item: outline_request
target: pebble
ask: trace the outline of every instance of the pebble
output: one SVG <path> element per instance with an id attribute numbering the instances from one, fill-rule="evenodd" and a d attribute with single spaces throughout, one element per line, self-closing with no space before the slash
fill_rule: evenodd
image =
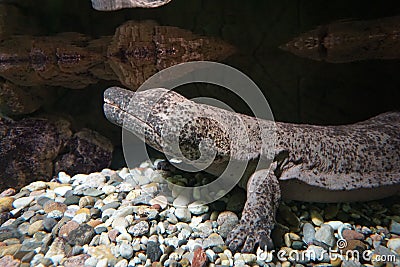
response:
<path id="1" fill-rule="evenodd" d="M 400 238 L 393 238 L 389 240 L 387 244 L 387 247 L 396 252 L 400 254 L 399 251 L 400 253 Z"/>
<path id="2" fill-rule="evenodd" d="M 234 227 L 238 224 L 239 220 L 238 216 L 233 212 L 229 211 L 224 211 L 219 214 L 217 219 L 218 227 L 218 233 L 224 238 L 226 238 L 229 232 L 230 233 Z"/>
<path id="3" fill-rule="evenodd" d="M 349 240 L 362 240 L 364 239 L 364 235 L 363 234 L 356 231 L 354 230 L 346 229 L 342 231 L 342 235 L 344 239 Z"/>
<path id="4" fill-rule="evenodd" d="M 188 205 L 188 208 L 191 213 L 195 215 L 199 215 L 208 212 L 209 208 L 205 203 L 204 201 L 196 201 Z"/>
<path id="5" fill-rule="evenodd" d="M 184 207 L 179 207 L 177 208 L 176 208 L 174 213 L 175 215 L 180 221 L 185 222 L 190 222 L 191 218 L 191 214 L 188 208 Z"/>
<path id="6" fill-rule="evenodd" d="M 67 240 L 70 245 L 78 245 L 82 246 L 89 243 L 95 235 L 94 228 L 86 224 L 81 224 L 83 225 L 80 225 L 75 229 L 71 231 L 68 235 Z"/>
<path id="7" fill-rule="evenodd" d="M 149 241 L 147 245 L 147 248 L 146 253 L 149 258 L 152 262 L 154 262 L 158 261 L 163 253 L 161 249 L 160 248 L 159 244 L 155 243 L 157 242 Z"/>
<path id="8" fill-rule="evenodd" d="M 322 215 L 317 211 L 315 210 L 311 210 L 311 219 L 314 225 L 319 226 L 323 224 L 324 222 Z"/>
<path id="9" fill-rule="evenodd" d="M 303 240 L 306 244 L 310 244 L 314 241 L 315 237 L 315 233 L 316 233 L 314 226 L 310 223 L 305 223 L 303 227 Z"/>
<path id="10" fill-rule="evenodd" d="M 72 186 L 62 186 L 58 187 L 54 189 L 54 193 L 60 196 L 65 196 L 66 193 L 70 190 L 72 190 Z"/>
<path id="11" fill-rule="evenodd" d="M 1 198 L 0 199 L 0 212 L 2 212 L 9 211 L 13 209 L 13 205 L 14 199 L 13 197 L 3 197 Z"/>
<path id="12" fill-rule="evenodd" d="M 288 261 L 273 261 L 273 254 L 257 250 L 257 254 L 243 253 L 232 254 L 225 244 L 226 235 L 239 223 L 237 214 L 224 208 L 239 207 L 238 190 L 232 191 L 233 197 L 223 197 L 216 203 L 205 204 L 202 200 L 189 203 L 189 197 L 175 193 L 179 197 L 173 203 L 176 207 L 167 204 L 174 201 L 159 193 L 163 186 L 160 174 L 143 165 L 142 169 L 134 169 L 133 175 L 128 172 L 120 177 L 115 171 L 107 170 L 94 174 L 69 176 L 64 173 L 59 173 L 57 179 L 59 183 L 51 182 L 33 182 L 14 196 L 6 194 L 0 198 L 0 255 L 4 254 L 0 260 L 6 259 L 23 259 L 22 267 L 35 266 L 115 266 L 119 267 L 144 266 L 210 266 L 215 267 L 223 264 L 233 266 L 262 266 L 267 265 L 286 267 L 293 266 L 298 267 L 310 264 L 311 258 L 296 264 Z M 381 208 L 371 210 L 360 204 L 342 205 L 319 204 L 310 210 L 310 205 L 294 201 L 284 204 L 277 219 L 285 226 L 278 226 L 284 230 L 277 238 L 283 237 L 287 247 L 281 248 L 287 251 L 311 251 L 321 254 L 323 250 L 335 246 L 336 237 L 344 236 L 348 243 L 347 249 L 355 249 L 360 250 L 371 249 L 378 253 L 400 253 L 400 238 L 398 238 L 398 212 L 389 212 L 395 208 L 400 210 L 400 206 L 387 207 L 379 203 Z M 312 263 L 316 266 L 338 266 L 351 264 L 342 260 L 334 261 L 324 258 L 322 262 L 317 259 Z M 189 183 L 190 178 L 177 175 L 172 177 L 179 183 Z M 362 224 L 368 217 L 372 223 L 379 222 L 381 225 L 367 226 Z M 14 258 L 4 253 L 16 253 Z M 350 221 L 344 220 L 346 213 Z M 133 181 L 132 175 L 138 182 Z M 198 176 L 200 180 L 205 176 Z"/>
<path id="13" fill-rule="evenodd" d="M 148 222 L 144 221 L 141 221 L 136 224 L 130 227 L 128 231 L 131 234 L 136 237 L 138 236 L 142 236 L 148 233 L 149 231 L 149 226 Z"/>
<path id="14" fill-rule="evenodd" d="M 390 224 L 389 229 L 390 233 L 391 233 L 395 234 L 400 235 L 400 223 L 399 223 L 394 220 L 392 220 Z"/>
<path id="15" fill-rule="evenodd" d="M 329 247 L 333 247 L 335 245 L 336 241 L 333 228 L 328 224 L 324 224 L 322 225 L 321 225 L 320 229 L 317 230 L 315 234 L 315 238 L 316 240 L 325 244 L 329 246 Z"/>
<path id="16" fill-rule="evenodd" d="M 24 208 L 28 206 L 34 199 L 34 197 L 32 196 L 28 197 L 23 197 L 16 199 L 13 203 L 13 207 L 16 209 L 20 208 Z"/>

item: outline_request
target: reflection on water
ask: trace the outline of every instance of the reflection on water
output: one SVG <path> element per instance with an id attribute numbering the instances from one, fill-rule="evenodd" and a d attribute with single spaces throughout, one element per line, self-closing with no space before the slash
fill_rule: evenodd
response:
<path id="1" fill-rule="evenodd" d="M 221 40 L 237 48 L 237 52 L 222 61 L 240 70 L 250 76 L 265 93 L 276 119 L 286 121 L 328 124 L 358 121 L 383 112 L 399 108 L 399 93 L 400 77 L 398 70 L 400 65 L 398 60 L 366 60 L 348 63 L 334 64 L 315 61 L 300 57 L 279 49 L 280 46 L 320 25 L 349 25 L 345 23 L 334 23 L 340 20 L 347 19 L 368 21 L 400 14 L 400 5 L 395 1 L 370 1 L 368 5 L 361 1 L 337 1 L 325 3 L 316 0 L 306 1 L 250 1 L 229 0 L 214 1 L 210 0 L 196 1 L 175 0 L 162 7 L 154 9 L 128 9 L 111 12 L 100 12 L 93 10 L 90 1 L 38 0 L 34 2 L 15 0 L 18 16 L 8 11 L 1 16 L 3 22 L 1 52 L 11 52 L 4 48 L 7 43 L 28 54 L 32 46 L 26 42 L 34 42 L 40 48 L 40 37 L 45 44 L 50 39 L 63 43 L 65 47 L 77 47 L 76 52 L 69 54 L 73 51 L 69 48 L 60 58 L 64 63 L 62 76 L 56 67 L 50 67 L 51 71 L 38 76 L 42 64 L 33 64 L 30 75 L 46 81 L 38 84 L 48 83 L 51 79 L 57 85 L 88 88 L 87 90 L 77 91 L 69 90 L 64 92 L 64 97 L 46 111 L 61 109 L 80 121 L 99 106 L 96 101 L 101 101 L 101 94 L 106 87 L 120 83 L 126 87 L 139 83 L 149 74 L 161 67 L 158 63 L 144 65 L 136 58 L 147 56 L 149 49 L 135 50 L 131 47 L 136 41 L 119 43 L 130 53 L 119 52 L 117 46 L 110 50 L 101 41 L 114 42 L 117 28 L 131 27 L 131 20 L 139 21 L 155 35 L 156 29 L 168 29 L 163 27 L 179 27 L 181 32 L 187 31 L 216 40 Z M 83 51 L 96 62 L 100 62 L 100 57 L 111 53 L 115 56 L 106 58 L 107 63 L 87 65 L 85 60 L 81 60 L 82 66 L 78 68 L 75 64 Z M 23 76 L 28 73 L 19 69 L 20 75 L 3 74 L 7 79 L 27 85 L 30 77 Z M 71 102 L 75 102 L 84 99 L 86 105 L 79 105 L 78 111 L 68 109 Z M 157 22 L 159 26 L 150 26 L 145 21 L 150 19 Z M 99 127 L 86 119 L 84 125 L 90 127 Z M 43 62 L 43 56 L 39 53 L 34 54 L 39 62 Z M 15 9 L 14 5 L 2 5 L 2 8 Z M 352 52 L 346 52 L 346 57 L 356 57 Z M 211 94 L 225 96 L 219 92 L 211 90 Z M 71 82 L 55 81 L 68 78 Z M 101 110 L 97 110 L 97 116 L 101 117 Z M 81 33 L 77 34 L 61 34 L 67 32 Z M 174 35 L 175 43 L 180 36 Z M 72 70 L 71 65 L 76 66 L 76 71 Z M 241 111 L 241 107 L 237 105 L 235 109 Z M 172 62 L 179 62 L 181 56 Z M 68 40 L 67 35 L 75 37 Z M 126 30 L 126 34 L 135 35 Z M 172 42 L 171 38 L 165 42 Z M 129 54 L 134 56 L 126 58 Z"/>

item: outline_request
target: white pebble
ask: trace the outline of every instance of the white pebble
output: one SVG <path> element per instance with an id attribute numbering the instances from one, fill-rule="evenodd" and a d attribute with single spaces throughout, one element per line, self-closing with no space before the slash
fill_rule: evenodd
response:
<path id="1" fill-rule="evenodd" d="M 64 172 L 59 172 L 58 176 L 58 180 L 63 184 L 69 184 L 71 180 L 71 177 L 67 174 Z"/>
<path id="2" fill-rule="evenodd" d="M 90 216 L 88 214 L 84 213 L 79 213 L 81 214 L 77 214 L 73 217 L 72 221 L 73 220 L 80 224 L 88 222 L 90 220 Z"/>
<path id="3" fill-rule="evenodd" d="M 18 199 L 16 199 L 13 203 L 13 207 L 17 209 L 20 208 L 24 208 L 28 206 L 34 199 L 34 197 L 32 196 L 28 197 L 22 197 Z"/>
<path id="4" fill-rule="evenodd" d="M 116 189 L 114 186 L 110 185 L 106 185 L 102 187 L 102 191 L 107 195 L 114 193 L 115 193 Z"/>
<path id="5" fill-rule="evenodd" d="M 27 190 L 32 191 L 37 191 L 42 189 L 46 189 L 47 187 L 47 186 L 46 182 L 40 181 L 36 181 L 34 182 L 33 182 L 23 188 L 29 189 Z"/>
<path id="6" fill-rule="evenodd" d="M 62 187 L 58 187 L 54 189 L 54 193 L 60 196 L 65 196 L 66 192 L 70 190 L 72 190 L 72 186 L 60 186 Z"/>
<path id="7" fill-rule="evenodd" d="M 188 207 L 189 211 L 193 214 L 198 215 L 208 212 L 209 208 L 205 203 L 204 201 L 196 201 L 188 205 Z"/>

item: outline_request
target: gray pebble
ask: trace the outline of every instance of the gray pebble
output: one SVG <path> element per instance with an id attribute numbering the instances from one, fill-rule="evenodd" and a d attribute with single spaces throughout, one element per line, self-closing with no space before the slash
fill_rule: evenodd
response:
<path id="1" fill-rule="evenodd" d="M 146 254 L 149 259 L 153 262 L 158 261 L 163 253 L 162 252 L 160 248 L 158 243 L 151 241 L 149 241 L 147 245 L 147 247 Z"/>
<path id="2" fill-rule="evenodd" d="M 303 240 L 306 244 L 310 244 L 314 241 L 315 237 L 315 233 L 316 233 L 314 226 L 310 223 L 305 223 L 303 227 Z"/>
<path id="3" fill-rule="evenodd" d="M 315 238 L 316 240 L 325 244 L 331 247 L 333 247 L 335 244 L 336 240 L 334 236 L 334 232 L 333 228 L 329 225 L 328 224 L 324 224 L 322 225 L 321 225 L 320 229 L 317 230 L 315 234 Z"/>
<path id="4" fill-rule="evenodd" d="M 131 245 L 127 242 L 123 242 L 120 244 L 119 251 L 119 252 L 122 257 L 126 259 L 130 259 L 133 255 L 134 251 Z"/>
<path id="5" fill-rule="evenodd" d="M 396 222 L 397 221 L 392 220 L 390 224 L 389 229 L 390 233 L 391 233 L 395 234 L 400 235 L 400 223 Z"/>
<path id="6" fill-rule="evenodd" d="M 43 223 L 44 229 L 49 232 L 51 232 L 53 228 L 57 223 L 57 220 L 53 218 L 49 217 L 45 217 L 47 218 L 44 218 Z"/>
<path id="7" fill-rule="evenodd" d="M 130 227 L 128 230 L 129 233 L 136 237 L 137 236 L 142 236 L 148 233 L 149 231 L 149 225 L 147 221 L 140 221 L 140 222 Z"/>

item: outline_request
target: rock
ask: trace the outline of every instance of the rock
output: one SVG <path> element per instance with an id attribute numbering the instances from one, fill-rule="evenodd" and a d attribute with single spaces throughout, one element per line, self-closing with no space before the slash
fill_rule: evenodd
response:
<path id="1" fill-rule="evenodd" d="M 187 207 L 179 207 L 177 208 L 176 208 L 174 213 L 175 215 L 180 221 L 185 222 L 190 222 L 191 220 L 191 214 Z"/>
<path id="2" fill-rule="evenodd" d="M 74 195 L 70 196 L 66 197 L 66 198 L 63 203 L 69 206 L 70 205 L 77 205 L 79 203 L 80 197 L 76 195 Z"/>
<path id="3" fill-rule="evenodd" d="M 13 207 L 17 209 L 20 208 L 24 208 L 28 206 L 34 199 L 35 198 L 31 196 L 29 197 L 23 197 L 16 199 L 13 203 Z"/>
<path id="4" fill-rule="evenodd" d="M 44 257 L 47 258 L 52 258 L 53 256 L 60 255 L 64 256 L 65 254 L 65 242 L 63 238 L 57 237 L 56 237 Z"/>
<path id="5" fill-rule="evenodd" d="M 60 156 L 54 164 L 54 169 L 56 173 L 64 171 L 72 175 L 80 173 L 92 173 L 89 179 L 88 177 L 89 185 L 96 188 L 100 186 L 100 183 L 94 184 L 99 181 L 98 176 L 104 176 L 100 173 L 93 173 L 92 172 L 107 168 L 111 163 L 113 147 L 112 143 L 105 137 L 94 131 L 85 128 L 75 133 L 65 144 L 64 150 L 69 152 Z"/>
<path id="6" fill-rule="evenodd" d="M 120 245 L 119 252 L 122 257 L 126 259 L 130 259 L 133 255 L 134 252 L 132 246 L 127 242 L 122 242 Z"/>
<path id="7" fill-rule="evenodd" d="M 132 0 L 121 2 L 111 2 L 103 0 L 92 0 L 92 6 L 95 10 L 106 11 L 110 11 L 117 10 L 125 8 L 153 8 L 161 6 L 166 4 L 170 2 L 172 0 L 166 0 L 150 1 L 152 0 L 138 1 Z"/>
<path id="8" fill-rule="evenodd" d="M 42 181 L 37 181 L 33 182 L 26 186 L 24 188 L 32 192 L 33 191 L 38 191 L 43 189 L 47 189 L 47 185 L 46 182 Z"/>
<path id="9" fill-rule="evenodd" d="M 102 245 L 98 245 L 100 246 L 90 247 L 88 249 L 87 255 L 88 254 L 98 260 L 105 260 L 106 267 L 107 265 L 107 263 L 111 265 L 115 265 L 116 261 L 117 263 L 117 258 L 112 254 L 111 249 L 109 246 Z"/>
<path id="10" fill-rule="evenodd" d="M 222 212 L 218 215 L 217 222 L 219 226 L 218 229 L 218 233 L 224 238 L 228 237 L 227 236 L 238 223 L 239 221 L 238 216 L 234 213 L 230 211 L 224 211 L 226 212 Z"/>
<path id="11" fill-rule="evenodd" d="M 203 249 L 201 248 L 197 248 L 194 250 L 194 254 L 192 262 L 192 267 L 205 267 L 207 262 L 207 256 Z"/>
<path id="12" fill-rule="evenodd" d="M 0 227 L 0 241 L 3 241 L 7 239 L 14 238 L 18 238 L 18 240 L 21 236 L 21 233 L 15 228 L 11 226 L 4 226 Z"/>
<path id="13" fill-rule="evenodd" d="M 13 209 L 13 205 L 14 199 L 13 197 L 3 197 L 1 198 L 0 199 L 0 213 L 2 212 L 9 211 Z"/>
<path id="14" fill-rule="evenodd" d="M 75 221 L 71 220 L 72 221 L 69 221 L 61 227 L 58 233 L 58 236 L 64 238 L 66 238 L 70 233 L 72 231 L 78 228 L 80 224 Z"/>
<path id="15" fill-rule="evenodd" d="M 345 253 L 348 251 L 354 251 L 356 250 L 360 252 L 358 253 L 363 253 L 363 251 L 367 249 L 367 245 L 361 241 L 359 240 L 348 240 L 347 242 L 347 246 L 343 248 L 341 248 L 341 252 L 342 250 L 344 254 Z"/>
<path id="16" fill-rule="evenodd" d="M 336 231 L 344 225 L 344 223 L 340 221 L 330 221 L 328 222 L 325 223 L 328 224 L 335 230 L 333 231 Z"/>
<path id="17" fill-rule="evenodd" d="M 63 213 L 67 210 L 67 205 L 63 203 L 52 201 L 48 201 L 44 204 L 43 208 L 45 212 L 46 213 L 50 213 L 52 211 L 57 210 Z"/>
<path id="18" fill-rule="evenodd" d="M 323 224 L 324 222 L 324 221 L 321 214 L 317 211 L 315 210 L 311 210 L 311 219 L 314 225 L 319 226 Z"/>
<path id="19" fill-rule="evenodd" d="M 85 266 L 85 262 L 90 256 L 86 254 L 80 254 L 82 255 L 71 256 L 73 257 L 69 257 L 63 262 L 64 267 L 83 267 Z"/>
<path id="20" fill-rule="evenodd" d="M 333 247 L 335 244 L 336 240 L 334 236 L 334 231 L 332 227 L 331 226 L 327 224 L 322 224 L 324 225 L 321 225 L 320 229 L 317 230 L 315 234 L 315 239 L 320 242 L 322 242 L 331 247 Z"/>
<path id="21" fill-rule="evenodd" d="M 394 220 L 392 220 L 390 224 L 389 229 L 390 233 L 391 233 L 395 234 L 400 235 L 400 223 L 399 223 Z"/>
<path id="22" fill-rule="evenodd" d="M 199 215 L 208 212 L 209 208 L 205 203 L 206 202 L 200 201 L 196 201 L 188 205 L 188 208 L 191 213 L 195 215 Z"/>
<path id="23" fill-rule="evenodd" d="M 364 240 L 364 236 L 363 234 L 353 230 L 348 229 L 344 229 L 342 233 L 343 238 L 347 240 Z"/>
<path id="24" fill-rule="evenodd" d="M 31 236 L 36 233 L 36 232 L 41 231 L 44 229 L 43 220 L 39 220 L 35 222 L 30 225 L 28 229 L 28 235 L 32 235 Z"/>
<path id="25" fill-rule="evenodd" d="M 147 221 L 141 221 L 136 224 L 130 227 L 128 231 L 131 234 L 135 237 L 140 236 L 142 236 L 148 233 L 149 229 L 149 225 Z"/>
<path id="26" fill-rule="evenodd" d="M 13 256 L 7 255 L 1 258 L 0 259 L 0 266 L 5 267 L 19 267 L 21 263 L 20 260 L 16 259 L 13 258 Z"/>
<path id="27" fill-rule="evenodd" d="M 396 252 L 399 253 L 400 249 L 400 238 L 392 238 L 388 241 L 387 246 L 387 247 Z"/>
<path id="28" fill-rule="evenodd" d="M 104 192 L 98 189 L 94 188 L 88 188 L 86 189 L 85 189 L 83 193 L 85 196 L 89 196 L 96 197 L 100 196 L 104 194 Z"/>
<path id="29" fill-rule="evenodd" d="M 79 203 L 79 207 L 83 208 L 87 206 L 93 206 L 95 202 L 94 198 L 91 196 L 82 196 L 84 197 L 80 198 Z"/>
<path id="30" fill-rule="evenodd" d="M 315 238 L 315 234 L 316 232 L 314 226 L 310 223 L 305 223 L 303 227 L 303 241 L 307 244 L 312 244 Z"/>
<path id="31" fill-rule="evenodd" d="M 160 195 L 154 198 L 149 201 L 149 204 L 152 205 L 152 206 L 157 204 L 160 205 L 161 209 L 165 209 L 167 206 L 168 205 L 168 201 L 166 197 L 162 195 Z"/>
<path id="32" fill-rule="evenodd" d="M 224 245 L 224 241 L 220 235 L 216 233 L 211 233 L 203 242 L 203 246 L 204 248 L 208 248 L 216 246 L 222 246 Z"/>
<path id="33" fill-rule="evenodd" d="M 157 243 L 152 241 L 149 241 L 147 245 L 147 248 L 146 252 L 147 258 L 148 258 L 153 262 L 154 262 L 158 261 L 163 253 L 162 252 L 162 251 Z"/>
<path id="34" fill-rule="evenodd" d="M 10 120 L 0 119 L 0 172 L 2 176 L 0 183 L 0 188 L 15 187 L 19 188 L 32 182 L 39 177 L 45 180 L 50 179 L 53 174 L 53 161 L 57 156 L 66 140 L 70 137 L 69 123 L 64 120 L 54 121 L 54 122 L 47 119 L 31 118 L 25 118 L 23 119 L 14 121 Z"/>
<path id="35" fill-rule="evenodd" d="M 342 262 L 342 263 L 341 267 L 360 267 L 362 266 L 360 262 L 355 260 L 348 260 L 344 259 Z"/>
<path id="36" fill-rule="evenodd" d="M 70 232 L 67 238 L 68 243 L 71 245 L 78 245 L 82 246 L 85 244 L 89 244 L 92 239 L 95 235 L 94 228 L 86 224 L 83 224 L 78 227 Z"/>
<path id="37" fill-rule="evenodd" d="M 6 255 L 15 255 L 20 249 L 22 245 L 23 244 L 11 244 L 13 245 L 4 246 L 0 246 L 0 258 L 5 256 Z"/>
<path id="38" fill-rule="evenodd" d="M 66 186 L 61 186 L 54 189 L 54 193 L 60 196 L 65 196 L 66 193 L 70 190 L 72 190 L 72 186 L 68 186 L 70 185 Z"/>

